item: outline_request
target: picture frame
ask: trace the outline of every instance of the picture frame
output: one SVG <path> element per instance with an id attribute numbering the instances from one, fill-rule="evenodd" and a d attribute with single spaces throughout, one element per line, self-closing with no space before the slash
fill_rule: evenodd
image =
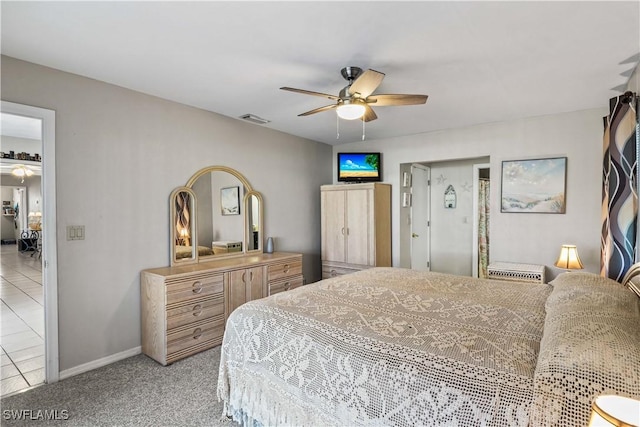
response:
<path id="1" fill-rule="evenodd" d="M 555 157 L 549 158 L 503 161 L 501 173 L 501 212 L 508 213 L 541 213 L 564 214 L 566 210 L 566 181 L 567 157 Z"/>
<path id="2" fill-rule="evenodd" d="M 240 215 L 240 208 L 239 185 L 234 187 L 229 187 L 221 188 L 220 193 L 221 215 Z"/>

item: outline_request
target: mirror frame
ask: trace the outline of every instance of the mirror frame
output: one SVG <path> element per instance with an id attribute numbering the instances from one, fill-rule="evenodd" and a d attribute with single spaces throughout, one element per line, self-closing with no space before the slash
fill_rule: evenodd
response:
<path id="1" fill-rule="evenodd" d="M 248 254 L 263 253 L 264 227 L 264 202 L 261 194 L 253 189 L 251 185 L 248 181 L 241 173 L 234 169 L 229 167 L 217 165 L 202 168 L 190 177 L 186 184 L 173 190 L 170 196 L 170 234 L 171 252 L 170 265 L 185 264 L 191 264 L 212 261 L 224 258 L 242 257 Z M 212 256 L 200 257 L 198 253 L 197 219 L 197 215 L 192 215 L 193 220 L 190 222 L 191 233 L 192 258 L 176 259 L 176 226 L 175 221 L 176 215 L 175 198 L 179 192 L 184 191 L 188 192 L 192 198 L 192 206 L 193 212 L 196 212 L 197 201 L 195 193 L 192 188 L 196 181 L 204 175 L 212 172 L 225 172 L 230 174 L 239 180 L 244 187 L 243 206 L 243 234 L 242 251 L 237 253 L 225 254 Z M 248 246 L 250 219 L 247 214 L 251 196 L 257 197 L 259 205 L 259 236 L 257 249 L 247 250 Z"/>

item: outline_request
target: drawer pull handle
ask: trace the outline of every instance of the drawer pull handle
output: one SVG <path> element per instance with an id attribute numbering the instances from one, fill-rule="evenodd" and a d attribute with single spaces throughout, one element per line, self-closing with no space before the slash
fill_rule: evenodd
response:
<path id="1" fill-rule="evenodd" d="M 332 277 L 336 277 L 338 275 L 336 270 L 331 270 L 330 272 L 330 276 Z"/>
<path id="2" fill-rule="evenodd" d="M 201 293 L 203 289 L 202 284 L 200 281 L 196 281 L 195 283 L 194 281 L 192 292 L 196 294 L 197 294 Z"/>
<path id="3" fill-rule="evenodd" d="M 290 269 L 290 265 L 289 264 L 285 264 L 283 269 L 283 273 L 287 274 L 288 273 Z"/>
<path id="4" fill-rule="evenodd" d="M 202 332 L 201 328 L 198 328 L 194 330 L 193 339 L 198 339 L 202 336 Z"/>
<path id="5" fill-rule="evenodd" d="M 202 313 L 202 307 L 200 304 L 193 306 L 193 316 L 200 316 Z"/>
<path id="6" fill-rule="evenodd" d="M 286 282 L 284 285 L 284 290 L 287 291 L 290 289 L 290 282 Z"/>

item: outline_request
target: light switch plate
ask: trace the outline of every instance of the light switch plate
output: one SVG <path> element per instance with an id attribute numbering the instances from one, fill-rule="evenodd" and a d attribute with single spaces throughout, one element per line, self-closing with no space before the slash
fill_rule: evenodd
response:
<path id="1" fill-rule="evenodd" d="M 79 226 L 67 226 L 67 240 L 84 240 L 85 236 L 85 226 L 81 225 Z"/>

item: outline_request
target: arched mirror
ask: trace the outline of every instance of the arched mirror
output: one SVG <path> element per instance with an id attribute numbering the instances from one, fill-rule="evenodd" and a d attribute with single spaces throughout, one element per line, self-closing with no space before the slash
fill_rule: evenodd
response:
<path id="1" fill-rule="evenodd" d="M 189 224 L 189 251 L 190 257 L 179 258 L 178 253 L 188 251 L 176 243 L 172 253 L 171 264 L 198 262 L 225 257 L 240 256 L 250 252 L 262 252 L 263 212 L 263 204 L 261 194 L 253 190 L 244 176 L 234 169 L 222 166 L 210 166 L 200 170 L 191 177 L 185 186 L 174 190 L 171 197 L 172 204 L 177 206 L 171 213 L 171 241 L 180 242 L 180 233 L 186 233 L 180 223 L 178 202 L 183 193 L 189 194 L 192 198 L 191 206 L 192 220 Z M 190 191 L 185 193 L 184 188 Z"/>

